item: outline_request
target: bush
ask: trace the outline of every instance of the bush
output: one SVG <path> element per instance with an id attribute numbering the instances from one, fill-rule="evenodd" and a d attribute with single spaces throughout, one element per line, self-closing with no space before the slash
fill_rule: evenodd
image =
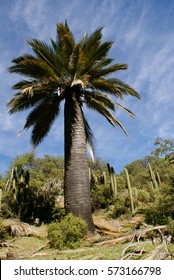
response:
<path id="1" fill-rule="evenodd" d="M 116 199 L 115 200 L 114 207 L 111 214 L 109 215 L 113 218 L 116 218 L 127 212 L 126 201 L 126 197 L 118 195 Z"/>
<path id="2" fill-rule="evenodd" d="M 166 213 L 164 213 L 163 209 L 158 205 L 154 205 L 150 207 L 145 211 L 146 216 L 145 217 L 145 221 L 149 224 L 157 225 L 157 224 L 161 225 L 166 224 L 168 217 L 167 215 L 166 217 Z"/>
<path id="3" fill-rule="evenodd" d="M 87 225 L 84 220 L 83 221 L 80 217 L 76 217 L 71 213 L 67 215 L 60 221 L 54 222 L 49 225 L 48 232 L 48 238 L 50 242 L 50 246 L 55 248 L 61 250 L 69 248 L 69 249 L 73 249 L 77 248 L 80 244 L 80 243 L 84 238 L 87 229 Z"/>
<path id="4" fill-rule="evenodd" d="M 7 239 L 8 235 L 9 236 L 7 231 L 3 224 L 2 219 L 0 219 L 0 239 L 5 240 L 3 239 Z"/>
<path id="5" fill-rule="evenodd" d="M 167 227 L 168 225 L 168 232 L 172 237 L 172 241 L 174 241 L 174 220 L 169 217 L 168 220 Z"/>
<path id="6" fill-rule="evenodd" d="M 174 198 L 174 188 L 173 186 L 169 186 L 163 185 L 160 189 L 157 196 L 155 197 L 156 201 L 152 207 L 147 208 L 146 213 L 146 222 L 152 224 L 167 224 L 169 216 L 172 219 L 174 219 L 174 202 L 173 204 Z"/>
<path id="7" fill-rule="evenodd" d="M 111 190 L 109 185 L 96 185 L 91 191 L 92 209 L 93 212 L 98 209 L 106 209 L 111 204 L 112 200 L 112 195 Z"/>
<path id="8" fill-rule="evenodd" d="M 138 202 L 140 202 L 146 205 L 148 204 L 151 199 L 150 195 L 147 191 L 142 189 L 138 189 Z"/>

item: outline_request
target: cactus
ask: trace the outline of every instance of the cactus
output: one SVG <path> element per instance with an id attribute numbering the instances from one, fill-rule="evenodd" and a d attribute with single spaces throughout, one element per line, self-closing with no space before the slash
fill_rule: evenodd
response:
<path id="1" fill-rule="evenodd" d="M 135 214 L 134 203 L 133 199 L 132 190 L 131 184 L 128 171 L 126 168 L 124 168 L 126 177 L 126 181 L 128 189 L 130 199 L 131 207 L 131 211 L 133 217 Z"/>
<path id="2" fill-rule="evenodd" d="M 110 177 L 110 183 L 111 181 L 110 185 L 112 193 L 114 198 L 116 198 L 118 192 L 117 189 L 117 181 L 115 172 L 113 166 L 112 168 L 108 162 L 107 165 L 107 166 Z"/>
<path id="3" fill-rule="evenodd" d="M 101 184 L 103 185 L 106 184 L 106 175 L 105 171 L 103 171 L 99 178 L 100 185 Z"/>
<path id="4" fill-rule="evenodd" d="M 156 172 L 156 180 L 158 184 L 158 186 L 161 186 L 161 181 L 160 176 L 158 172 Z"/>
<path id="5" fill-rule="evenodd" d="M 133 187 L 133 193 L 136 201 L 138 202 L 138 189 L 135 187 Z"/>
<path id="6" fill-rule="evenodd" d="M 29 185 L 29 180 L 30 174 L 29 176 L 29 171 L 24 171 L 22 168 L 19 172 L 16 166 L 15 168 L 12 168 L 9 180 L 7 182 L 6 187 L 6 191 L 10 191 L 9 190 L 11 187 L 13 191 L 13 195 L 16 206 L 16 212 L 19 218 L 21 218 L 23 203 L 27 198 L 27 192 Z"/>
<path id="7" fill-rule="evenodd" d="M 135 208 L 134 212 L 136 213 L 138 209 L 138 205 L 139 207 L 138 202 L 138 189 L 135 187 L 134 186 L 132 190 L 133 192 L 133 196 L 135 201 L 134 206 L 134 210 Z"/>
<path id="8" fill-rule="evenodd" d="M 0 189 L 0 215 L 1 213 L 1 208 L 2 196 L 2 189 Z"/>
<path id="9" fill-rule="evenodd" d="M 96 185 L 98 183 L 98 179 L 93 170 L 91 170 L 91 181 L 93 185 Z"/>
<path id="10" fill-rule="evenodd" d="M 155 191 L 154 186 L 151 180 L 149 186 L 149 191 L 152 199 L 154 202 L 155 198 Z"/>
<path id="11" fill-rule="evenodd" d="M 114 172 L 112 176 L 113 176 L 113 182 L 112 189 L 114 197 L 115 199 L 118 193 L 117 186 L 117 180 L 116 175 Z"/>
<path id="12" fill-rule="evenodd" d="M 152 184 L 153 182 L 154 189 L 158 189 L 159 185 L 157 181 L 154 173 L 150 164 L 151 163 L 148 163 L 150 176 L 151 178 Z"/>

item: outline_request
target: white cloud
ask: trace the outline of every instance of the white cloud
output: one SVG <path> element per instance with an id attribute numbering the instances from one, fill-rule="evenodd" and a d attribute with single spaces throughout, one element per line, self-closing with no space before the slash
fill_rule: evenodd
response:
<path id="1" fill-rule="evenodd" d="M 41 32 L 41 34 L 44 30 L 43 29 L 46 24 L 46 15 L 47 11 L 45 8 L 46 1 L 44 0 L 34 0 L 36 1 L 30 0 L 25 1 L 19 0 L 17 0 L 14 4 L 12 9 L 11 12 L 10 17 L 13 21 L 17 22 L 21 22 L 21 20 L 25 23 L 26 23 L 28 27 L 32 32 L 37 33 Z"/>

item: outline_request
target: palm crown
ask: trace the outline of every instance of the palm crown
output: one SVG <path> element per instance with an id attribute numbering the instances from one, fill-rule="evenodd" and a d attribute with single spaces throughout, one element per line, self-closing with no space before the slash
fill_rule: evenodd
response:
<path id="1" fill-rule="evenodd" d="M 79 101 L 84 102 L 87 107 L 95 110 L 106 118 L 112 126 L 119 125 L 127 135 L 126 130 L 119 121 L 115 118 L 111 112 L 118 106 L 126 111 L 133 117 L 135 117 L 133 113 L 119 104 L 113 101 L 108 95 L 122 98 L 125 93 L 140 98 L 139 94 L 129 86 L 118 79 L 114 78 L 108 78 L 108 75 L 120 70 L 128 69 L 126 64 L 111 64 L 114 59 L 108 58 L 108 54 L 113 42 L 101 42 L 102 36 L 102 28 L 98 29 L 90 35 L 84 35 L 77 45 L 67 23 L 57 25 L 57 40 L 51 39 L 51 46 L 39 40 L 33 39 L 26 42 L 31 46 L 35 56 L 29 54 L 25 54 L 13 60 L 14 65 L 8 68 L 11 73 L 17 73 L 24 76 L 29 77 L 29 80 L 22 80 L 13 86 L 13 89 L 20 91 L 15 96 L 8 104 L 10 114 L 33 107 L 35 107 L 28 116 L 24 128 L 33 127 L 31 140 L 34 146 L 38 145 L 47 134 L 54 120 L 58 114 L 60 109 L 60 104 L 66 97 L 66 92 L 73 87 L 79 87 L 78 95 Z M 86 120 L 85 119 L 87 139 L 90 143 L 92 133 Z"/>

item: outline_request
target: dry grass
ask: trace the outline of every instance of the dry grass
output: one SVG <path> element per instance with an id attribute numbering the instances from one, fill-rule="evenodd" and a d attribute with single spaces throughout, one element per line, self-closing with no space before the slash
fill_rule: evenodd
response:
<path id="1" fill-rule="evenodd" d="M 6 241 L 6 245 L 2 245 L 0 249 L 0 256 L 5 256 L 9 259 L 51 260 L 55 259 L 60 260 L 115 260 L 122 259 L 125 251 L 129 258 L 129 253 L 131 257 L 130 259 L 145 259 L 156 249 L 159 244 L 154 245 L 150 240 L 141 241 L 138 244 L 139 251 L 136 250 L 134 255 L 130 250 L 138 246 L 130 246 L 129 247 L 130 243 L 119 244 L 115 245 L 105 245 L 101 247 L 93 246 L 98 242 L 112 238 L 112 236 L 107 234 L 102 233 L 102 231 L 94 236 L 88 236 L 85 241 L 79 249 L 75 250 L 68 250 L 62 251 L 51 249 L 48 244 L 47 235 L 47 225 L 43 225 L 39 227 L 32 227 L 27 224 L 22 223 L 22 228 L 25 227 L 26 231 L 26 236 L 17 236 L 13 239 Z M 120 217 L 119 219 L 109 219 L 108 214 L 104 211 L 98 211 L 93 215 L 94 221 L 99 227 L 102 227 L 111 232 L 120 236 L 134 232 L 136 226 L 144 221 L 142 216 L 136 216 L 132 218 L 129 216 Z M 169 244 L 168 249 L 171 253 L 171 259 L 174 255 L 174 244 Z M 13 221 L 6 221 L 6 225 L 13 225 L 16 223 Z M 18 221 L 16 224 L 21 228 Z M 137 253 L 141 251 L 141 254 Z"/>

